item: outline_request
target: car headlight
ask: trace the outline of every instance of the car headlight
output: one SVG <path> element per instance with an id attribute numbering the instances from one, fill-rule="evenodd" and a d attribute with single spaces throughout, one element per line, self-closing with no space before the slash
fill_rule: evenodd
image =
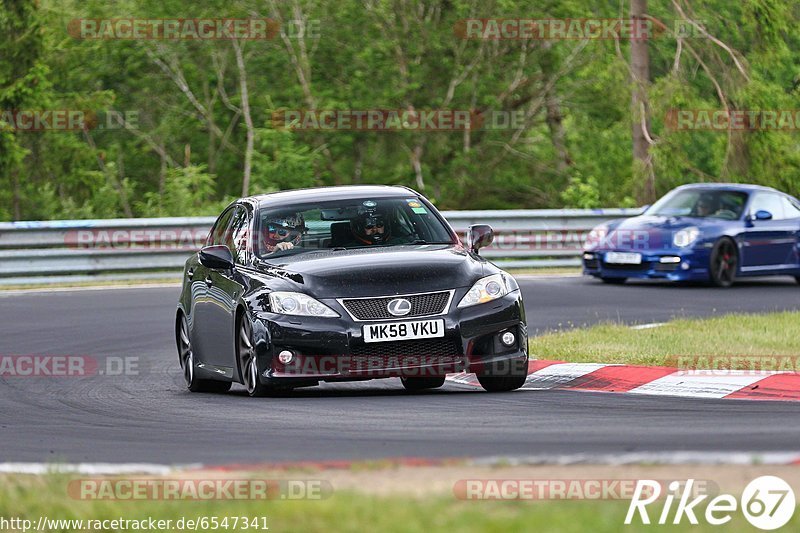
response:
<path id="1" fill-rule="evenodd" d="M 673 237 L 673 245 L 681 248 L 686 247 L 690 245 L 698 239 L 700 232 L 697 227 L 687 227 L 675 233 Z"/>
<path id="2" fill-rule="evenodd" d="M 288 315 L 321 317 L 339 317 L 339 314 L 326 305 L 313 298 L 302 293 L 277 291 L 269 294 L 270 306 L 273 312 Z"/>
<path id="3" fill-rule="evenodd" d="M 608 233 L 608 224 L 601 224 L 590 231 L 586 238 L 584 242 L 584 250 L 593 250 L 599 246 L 601 242 L 605 239 Z"/>
<path id="4" fill-rule="evenodd" d="M 480 304 L 495 300 L 507 295 L 510 291 L 503 274 L 495 274 L 478 280 L 461 300 L 457 307 L 463 308 Z"/>

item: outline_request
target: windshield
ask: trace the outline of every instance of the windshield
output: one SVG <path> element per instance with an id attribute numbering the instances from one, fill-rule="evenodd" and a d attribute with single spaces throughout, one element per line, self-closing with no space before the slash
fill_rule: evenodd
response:
<path id="1" fill-rule="evenodd" d="M 743 192 L 712 189 L 688 189 L 676 191 L 665 196 L 648 209 L 644 214 L 651 216 L 681 216 L 701 218 L 716 218 L 726 220 L 737 220 L 742 216 L 747 199 L 747 194 Z"/>
<path id="2" fill-rule="evenodd" d="M 254 247 L 258 256 L 264 259 L 313 251 L 358 248 L 377 246 L 382 247 L 415 244 L 456 244 L 449 230 L 431 210 L 428 206 L 415 197 L 398 197 L 394 198 L 363 198 L 298 204 L 279 208 L 263 208 L 258 211 L 257 219 L 258 227 Z"/>

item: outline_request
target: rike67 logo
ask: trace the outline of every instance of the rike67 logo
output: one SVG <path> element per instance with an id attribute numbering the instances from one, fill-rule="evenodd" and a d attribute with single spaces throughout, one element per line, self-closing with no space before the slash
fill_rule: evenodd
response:
<path id="1" fill-rule="evenodd" d="M 743 491 L 740 501 L 730 494 L 720 494 L 704 504 L 709 495 L 703 493 L 692 500 L 694 480 L 690 478 L 681 489 L 681 483 L 677 481 L 670 483 L 660 514 L 652 516 L 655 523 L 662 525 L 670 523 L 677 525 L 685 518 L 690 524 L 698 525 L 698 515 L 711 525 L 724 525 L 731 521 L 734 513 L 740 510 L 751 525 L 762 530 L 775 530 L 787 524 L 794 514 L 796 502 L 794 493 L 790 485 L 777 476 L 762 476 L 750 482 Z M 637 513 L 642 524 L 651 524 L 651 517 L 648 511 L 658 511 L 648 507 L 661 497 L 661 484 L 653 480 L 639 480 L 629 507 L 624 523 L 628 525 L 632 524 Z M 702 503 L 706 509 L 701 513 Z"/>

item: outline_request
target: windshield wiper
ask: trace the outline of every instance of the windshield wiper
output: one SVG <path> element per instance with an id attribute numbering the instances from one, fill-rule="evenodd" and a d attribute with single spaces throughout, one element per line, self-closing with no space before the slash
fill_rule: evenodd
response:
<path id="1" fill-rule="evenodd" d="M 408 244 L 413 245 L 430 245 L 455 244 L 451 242 L 441 241 L 427 241 L 423 239 L 418 239 Z"/>

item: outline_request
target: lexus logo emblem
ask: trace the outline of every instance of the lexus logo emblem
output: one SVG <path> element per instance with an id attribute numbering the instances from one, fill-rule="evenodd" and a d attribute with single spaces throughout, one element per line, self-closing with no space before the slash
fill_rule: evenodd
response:
<path id="1" fill-rule="evenodd" d="M 408 300 L 401 298 L 390 300 L 387 306 L 387 309 L 390 314 L 397 317 L 404 316 L 409 314 L 411 310 L 411 304 Z"/>

